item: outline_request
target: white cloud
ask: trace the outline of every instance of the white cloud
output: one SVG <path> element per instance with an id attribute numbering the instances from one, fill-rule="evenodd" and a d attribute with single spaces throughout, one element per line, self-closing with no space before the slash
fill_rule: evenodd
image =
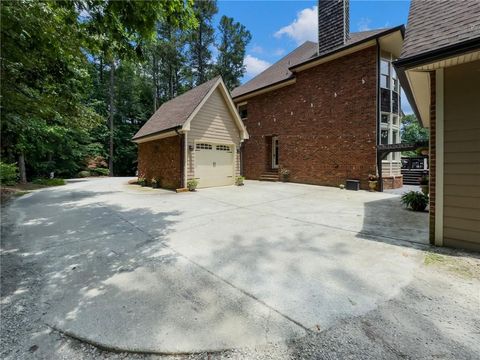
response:
<path id="1" fill-rule="evenodd" d="M 297 44 L 301 44 L 308 40 L 313 41 L 317 41 L 318 23 L 317 6 L 313 6 L 312 8 L 308 8 L 304 9 L 297 13 L 296 19 L 290 24 L 279 29 L 274 35 L 275 37 L 279 38 L 283 36 L 286 36 L 296 41 Z"/>
<path id="2" fill-rule="evenodd" d="M 246 65 L 246 77 L 253 77 L 257 75 L 267 68 L 271 65 L 270 63 L 264 60 L 262 60 L 249 54 L 245 57 L 244 62 L 245 67 Z"/>
<path id="3" fill-rule="evenodd" d="M 285 49 L 281 48 L 278 48 L 274 50 L 273 54 L 276 56 L 281 56 L 285 54 Z"/>
<path id="4" fill-rule="evenodd" d="M 366 31 L 371 30 L 370 25 L 372 21 L 370 18 L 361 18 L 357 23 L 358 31 Z"/>
<path id="5" fill-rule="evenodd" d="M 258 45 L 254 45 L 256 46 L 253 46 L 251 51 L 254 53 L 260 54 L 264 53 L 264 49 L 260 46 Z"/>

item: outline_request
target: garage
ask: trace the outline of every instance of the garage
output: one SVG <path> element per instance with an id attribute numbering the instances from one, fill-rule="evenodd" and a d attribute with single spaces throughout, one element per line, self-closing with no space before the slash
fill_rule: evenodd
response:
<path id="1" fill-rule="evenodd" d="M 132 139 L 138 144 L 138 175 L 148 184 L 153 183 L 160 184 L 160 187 L 174 189 L 185 188 L 190 179 L 196 179 L 199 188 L 234 185 L 236 176 L 240 176 L 240 147 L 243 141 L 249 137 L 245 127 L 225 86 L 221 77 L 217 77 L 163 104 Z"/>
<path id="2" fill-rule="evenodd" d="M 234 184 L 234 157 L 233 144 L 219 144 L 202 142 L 202 143 L 195 143 L 195 177 L 199 183 L 199 188 L 204 187 L 225 186 Z"/>

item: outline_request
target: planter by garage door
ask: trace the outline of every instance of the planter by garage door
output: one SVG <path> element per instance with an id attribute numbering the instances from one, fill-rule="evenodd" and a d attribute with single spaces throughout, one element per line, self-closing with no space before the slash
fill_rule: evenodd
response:
<path id="1" fill-rule="evenodd" d="M 234 158 L 233 145 L 229 145 L 209 143 L 196 143 L 195 150 L 195 178 L 199 180 L 198 188 L 230 185 L 234 185 Z"/>

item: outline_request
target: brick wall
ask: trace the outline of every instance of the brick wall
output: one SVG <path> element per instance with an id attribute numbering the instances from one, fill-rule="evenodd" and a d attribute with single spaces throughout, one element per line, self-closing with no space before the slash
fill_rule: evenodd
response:
<path id="1" fill-rule="evenodd" d="M 376 47 L 369 48 L 298 73 L 296 83 L 280 89 L 260 95 L 248 100 L 248 118 L 245 122 L 250 136 L 244 147 L 244 169 L 246 178 L 257 179 L 266 169 L 265 164 L 269 164 L 266 136 L 277 135 L 279 139 L 279 163 L 281 168 L 288 168 L 291 172 L 290 181 L 322 185 L 337 186 L 348 178 L 361 180 L 361 188 L 368 189 L 368 174 L 376 172 Z"/>
<path id="2" fill-rule="evenodd" d="M 384 190 L 401 188 L 403 185 L 403 175 L 394 175 L 392 176 L 384 176 L 382 177 L 383 183 L 383 188 Z"/>
<path id="3" fill-rule="evenodd" d="M 182 167 L 182 139 L 179 135 L 138 144 L 138 176 L 145 178 L 148 185 L 153 177 L 160 179 L 160 185 L 162 188 L 175 189 L 181 187 Z"/>
<path id="4" fill-rule="evenodd" d="M 431 244 L 435 244 L 435 199 L 436 189 L 435 185 L 436 177 L 435 175 L 436 171 L 436 82 L 435 71 L 430 72 L 431 89 L 430 110 L 430 138 L 429 142 L 430 146 L 429 155 L 429 195 L 430 199 L 429 210 L 429 239 Z"/>

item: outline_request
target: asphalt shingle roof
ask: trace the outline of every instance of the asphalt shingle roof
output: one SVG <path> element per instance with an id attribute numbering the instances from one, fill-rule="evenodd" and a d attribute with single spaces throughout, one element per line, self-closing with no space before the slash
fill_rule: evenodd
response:
<path id="1" fill-rule="evenodd" d="M 232 92 L 232 97 L 237 97 L 245 94 L 294 77 L 293 73 L 288 69 L 291 67 L 300 64 L 317 56 L 318 44 L 314 42 L 308 41 L 303 44 L 272 65 L 261 73 L 246 83 L 236 88 Z M 356 43 L 358 43 L 368 38 L 379 34 L 390 29 L 378 29 L 375 30 L 351 33 L 349 38 L 345 44 L 330 51 L 320 54 L 320 56 L 324 56 L 331 52 L 337 51 L 344 47 L 350 46 Z"/>
<path id="2" fill-rule="evenodd" d="M 160 107 L 135 135 L 133 140 L 166 130 L 174 128 L 183 125 L 188 118 L 193 112 L 215 84 L 216 84 L 220 77 L 219 75 L 213 79 L 206 82 L 171 100 L 161 105 Z"/>
<path id="3" fill-rule="evenodd" d="M 410 8 L 404 43 L 401 54 L 401 59 L 407 58 L 460 43 L 480 37 L 480 0 L 438 0 L 432 1 L 420 0 L 412 0 Z"/>

